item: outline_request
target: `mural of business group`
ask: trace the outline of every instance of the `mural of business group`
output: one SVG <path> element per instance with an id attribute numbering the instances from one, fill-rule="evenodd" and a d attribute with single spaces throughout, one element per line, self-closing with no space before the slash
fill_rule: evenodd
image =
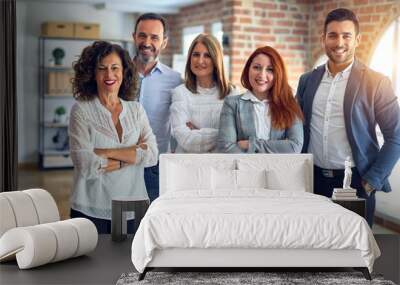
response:
<path id="1" fill-rule="evenodd" d="M 400 156 L 400 112 L 398 103 L 390 82 L 386 77 L 370 69 L 355 57 L 355 51 L 360 42 L 359 21 L 351 10 L 340 8 L 332 11 L 326 16 L 321 40 L 329 61 L 300 77 L 296 95 L 292 93 L 285 67 L 285 60 L 276 49 L 266 45 L 254 50 L 243 67 L 241 82 L 246 91 L 242 92 L 231 84 L 224 73 L 223 51 L 218 40 L 210 34 L 198 34 L 189 48 L 183 82 L 181 75 L 160 62 L 159 56 L 168 44 L 168 27 L 163 17 L 153 13 L 142 14 L 137 20 L 133 33 L 136 55 L 132 61 L 128 52 L 118 45 L 98 40 L 83 50 L 78 60 L 74 63 L 73 92 L 76 102 L 71 110 L 69 127 L 70 151 L 75 170 L 73 193 L 71 203 L 71 217 L 84 217 L 93 220 L 100 233 L 110 233 L 111 207 L 109 196 L 134 196 L 154 200 L 159 196 L 159 153 L 312 153 L 314 163 L 314 193 L 331 198 L 334 188 L 342 188 L 345 179 L 345 186 L 356 190 L 357 197 L 366 198 L 366 219 L 372 227 L 375 208 L 375 191 L 392 191 L 387 178 Z M 378 124 L 384 136 L 383 147 L 379 147 L 375 130 Z M 349 183 L 345 168 L 351 171 Z"/>

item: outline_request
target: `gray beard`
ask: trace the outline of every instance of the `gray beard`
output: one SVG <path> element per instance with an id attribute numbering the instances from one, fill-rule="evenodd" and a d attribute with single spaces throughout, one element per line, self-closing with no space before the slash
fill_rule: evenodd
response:
<path id="1" fill-rule="evenodd" d="M 147 64 L 152 63 L 158 61 L 158 56 L 154 57 L 152 57 L 146 58 L 142 56 L 139 52 L 137 52 L 136 57 L 141 63 L 146 65 Z"/>

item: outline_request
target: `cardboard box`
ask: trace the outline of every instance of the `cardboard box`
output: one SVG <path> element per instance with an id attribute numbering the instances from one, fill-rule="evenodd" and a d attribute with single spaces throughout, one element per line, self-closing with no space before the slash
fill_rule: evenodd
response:
<path id="1" fill-rule="evenodd" d="M 46 23 L 42 23 L 41 30 L 42 36 L 53 37 L 63 37 L 70 38 L 74 37 L 74 24 L 71 22 L 44 22 Z"/>
<path id="2" fill-rule="evenodd" d="M 99 39 L 100 37 L 100 26 L 99 24 L 91 23 L 75 23 L 74 26 L 74 34 L 75 38 L 92 39 Z"/>
<path id="3" fill-rule="evenodd" d="M 48 73 L 47 88 L 47 94 L 56 96 L 57 95 L 62 95 L 64 96 L 68 94 L 72 94 L 72 89 L 71 78 L 73 77 L 73 73 L 69 72 L 62 72 L 52 71 Z"/>

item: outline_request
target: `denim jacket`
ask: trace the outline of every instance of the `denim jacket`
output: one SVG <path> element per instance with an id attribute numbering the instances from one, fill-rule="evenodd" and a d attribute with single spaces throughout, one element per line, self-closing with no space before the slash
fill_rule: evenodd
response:
<path id="1" fill-rule="evenodd" d="M 254 102 L 245 99 L 241 96 L 229 96 L 225 98 L 220 117 L 220 122 L 217 143 L 218 151 L 225 153 L 300 153 L 303 145 L 303 125 L 300 119 L 295 121 L 295 123 L 289 128 L 281 130 L 271 127 L 270 135 L 270 139 L 266 140 L 257 138 L 254 119 Z M 249 140 L 249 147 L 247 151 L 240 148 L 237 142 L 241 140 Z"/>

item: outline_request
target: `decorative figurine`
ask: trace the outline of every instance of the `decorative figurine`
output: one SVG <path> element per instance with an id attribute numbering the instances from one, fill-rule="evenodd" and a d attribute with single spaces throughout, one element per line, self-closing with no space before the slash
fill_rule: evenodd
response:
<path id="1" fill-rule="evenodd" d="M 350 185 L 351 184 L 352 176 L 352 169 L 351 171 L 352 164 L 350 158 L 351 157 L 346 157 L 345 164 L 344 176 L 343 183 L 343 189 L 352 189 Z"/>

